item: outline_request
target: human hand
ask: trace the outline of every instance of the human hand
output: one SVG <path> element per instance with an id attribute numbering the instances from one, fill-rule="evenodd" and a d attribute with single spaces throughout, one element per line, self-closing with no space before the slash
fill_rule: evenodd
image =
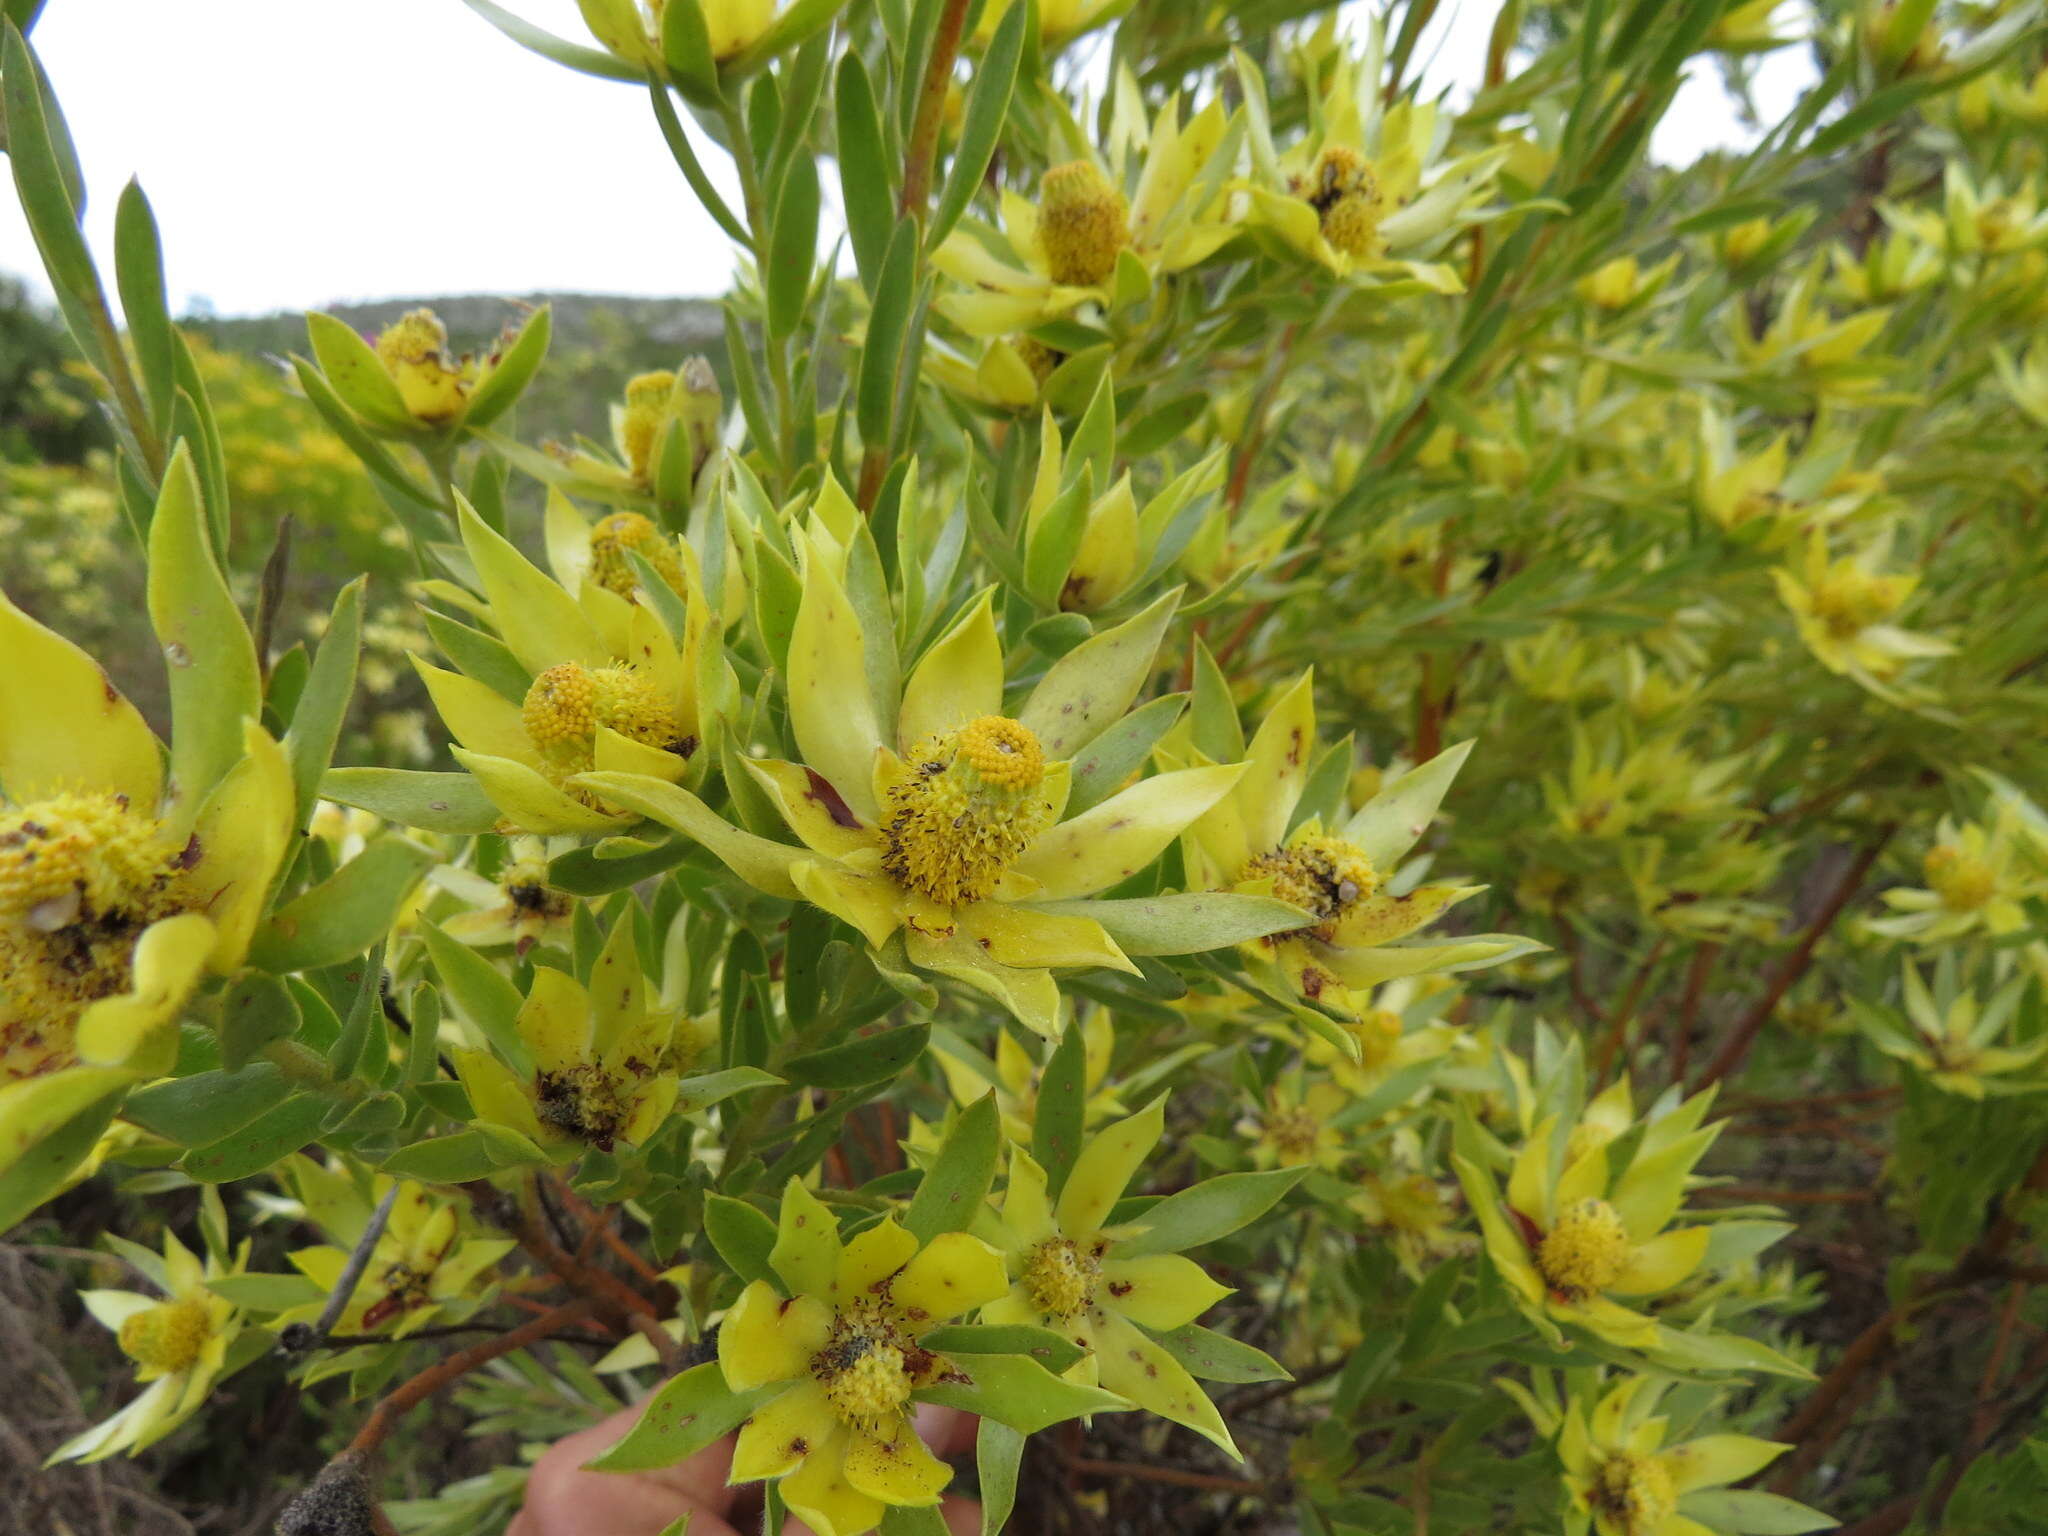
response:
<path id="1" fill-rule="evenodd" d="M 639 1407 L 625 1409 L 554 1444 L 538 1461 L 529 1480 L 525 1505 L 505 1536 L 656 1536 L 685 1513 L 693 1516 L 688 1536 L 741 1536 L 741 1522 L 751 1522 L 761 1507 L 760 1484 L 733 1487 L 726 1484 L 734 1443 L 730 1435 L 674 1466 L 645 1473 L 612 1473 L 587 1470 L 586 1464 L 617 1443 L 639 1419 Z M 928 1405 L 917 1408 L 917 1431 L 942 1459 L 969 1450 L 975 1439 L 974 1417 L 957 1410 Z M 940 1509 L 953 1536 L 979 1536 L 981 1511 L 977 1501 L 949 1494 Z M 783 1536 L 812 1536 L 811 1527 L 792 1517 L 783 1528 Z"/>

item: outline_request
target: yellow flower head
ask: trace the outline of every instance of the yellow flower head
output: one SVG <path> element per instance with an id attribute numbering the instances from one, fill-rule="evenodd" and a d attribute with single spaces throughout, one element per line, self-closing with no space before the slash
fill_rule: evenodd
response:
<path id="1" fill-rule="evenodd" d="M 254 723 L 261 708 L 253 648 L 213 556 L 190 452 L 180 448 L 168 468 L 150 531 L 149 616 L 174 663 L 170 677 L 173 736 L 168 757 L 147 723 L 92 658 L 0 597 L 0 1175 L 15 1169 L 22 1154 L 88 1111 L 111 1116 L 119 1088 L 170 1065 L 172 1020 L 205 972 L 240 969 L 292 827 L 296 802 L 290 768 L 278 744 Z M 19 1178 L 0 1200 L 0 1221 L 14 1221 L 70 1172 L 74 1159 Z"/>
<path id="2" fill-rule="evenodd" d="M 1085 287 L 1102 283 L 1114 272 L 1118 254 L 1130 241 L 1129 212 L 1125 197 L 1115 189 L 1092 161 L 1083 160 L 1052 167 L 1043 175 L 1039 209 L 1039 231 L 1052 280 L 1058 283 Z"/>
<path id="3" fill-rule="evenodd" d="M 1461 744 L 1391 781 L 1354 813 L 1337 815 L 1327 829 L 1319 815 L 1295 819 L 1317 757 L 1313 678 L 1305 673 L 1275 701 L 1245 750 L 1248 768 L 1231 795 L 1192 827 L 1182 846 L 1191 879 L 1215 888 L 1268 893 L 1307 912 L 1313 921 L 1245 944 L 1248 957 L 1278 970 L 1287 990 L 1355 1018 L 1364 1004 L 1355 994 L 1392 978 L 1461 970 L 1499 962 L 1531 946 L 1508 935 L 1484 935 L 1443 943 L 1409 943 L 1409 936 L 1482 887 L 1438 883 L 1388 890 L 1402 859 L 1420 840 L 1470 747 Z M 1322 1017 L 1302 1018 L 1348 1054 L 1358 1046 Z M 1181 761 L 1176 736 L 1169 736 L 1160 760 Z"/>
<path id="4" fill-rule="evenodd" d="M 1357 151 L 1341 145 L 1330 145 L 1321 150 L 1307 178 L 1296 186 L 1298 194 L 1316 210 L 1322 234 L 1333 248 L 1355 258 L 1377 256 L 1384 245 L 1378 234 L 1383 203 L 1378 179 L 1370 162 Z"/>
<path id="5" fill-rule="evenodd" d="M 430 873 L 429 881 L 466 902 L 471 910 L 454 913 L 441 923 L 442 930 L 462 943 L 479 946 L 512 945 L 522 954 L 539 942 L 554 940 L 565 948 L 575 907 L 574 898 L 550 885 L 548 844 L 537 837 L 514 838 L 510 858 L 493 880 L 470 868 L 444 864 Z"/>
<path id="6" fill-rule="evenodd" d="M 2003 805 L 1990 827 L 1943 818 L 1920 865 L 1925 888 L 1894 887 L 1883 892 L 1883 901 L 1901 915 L 1872 920 L 1866 925 L 1875 933 L 1927 943 L 1944 942 L 1977 930 L 1996 938 L 2020 932 L 2030 924 L 2024 903 L 2048 890 L 2048 880 L 2030 871 L 2019 851 L 2020 815 L 2017 805 Z"/>
<path id="7" fill-rule="evenodd" d="M 521 717 L 531 744 L 557 783 L 594 766 L 596 733 L 603 728 L 635 742 L 664 751 L 677 751 L 681 734 L 671 702 L 649 676 L 628 665 L 588 668 L 571 661 L 544 670 L 531 685 L 522 706 Z"/>
<path id="8" fill-rule="evenodd" d="M 1488 1254 L 1522 1307 L 1553 1338 L 1562 1339 L 1558 1323 L 1569 1323 L 1612 1345 L 1654 1352 L 1672 1347 L 1673 1331 L 1619 1301 L 1669 1292 L 1697 1271 L 1706 1258 L 1709 1230 L 1704 1225 L 1664 1230 L 1679 1211 L 1690 1170 L 1711 1144 L 1718 1127 L 1700 1128 L 1709 1098 L 1703 1094 L 1648 1120 L 1627 1165 L 1616 1172 L 1609 1153 L 1631 1118 L 1625 1083 L 1606 1091 L 1581 1117 L 1590 1135 L 1553 1112 L 1535 1125 L 1513 1162 L 1504 1203 L 1491 1180 L 1466 1152 L 1452 1158 L 1481 1224 Z"/>
<path id="9" fill-rule="evenodd" d="M 616 920 L 593 973 L 604 980 L 594 991 L 553 966 L 537 966 L 515 1023 L 517 1044 L 504 1044 L 505 1059 L 485 1051 L 457 1050 L 454 1064 L 481 1121 L 531 1144 L 533 1159 L 571 1160 L 588 1147 L 609 1152 L 620 1142 L 643 1147 L 676 1108 L 684 1087 L 677 1074 L 676 1036 L 692 1028 L 681 1014 L 657 998 L 639 963 L 631 910 Z M 430 948 L 449 941 L 430 930 Z"/>
<path id="10" fill-rule="evenodd" d="M 870 647 L 843 576 L 859 514 L 835 483 L 822 494 L 802 540 L 804 586 L 788 651 L 789 721 L 801 761 L 745 759 L 745 768 L 801 844 L 773 842 L 736 828 L 694 796 L 634 773 L 598 771 L 580 778 L 581 786 L 693 836 L 756 888 L 784 899 L 804 899 L 847 921 L 878 950 L 899 940 L 909 964 L 949 976 L 994 998 L 1043 1035 L 1057 1032 L 1060 1004 L 1053 968 L 1134 967 L 1105 928 L 1076 904 L 1149 866 L 1191 820 L 1216 802 L 1238 778 L 1238 765 L 1155 774 L 1068 815 L 1075 755 L 1128 709 L 1149 670 L 1175 594 L 1069 651 L 1022 701 L 1005 708 L 1005 661 L 986 594 L 928 649 L 901 685 L 878 687 L 865 659 Z"/>
<path id="11" fill-rule="evenodd" d="M 783 1194 L 779 1237 L 769 1261 L 788 1294 L 764 1278 L 751 1282 L 725 1317 L 718 1336 L 719 1367 L 735 1393 L 772 1388 L 737 1436 L 730 1481 L 777 1479 L 790 1510 L 827 1536 L 858 1536 L 874 1527 L 888 1506 L 934 1506 L 951 1471 L 925 1448 L 911 1424 L 913 1397 L 937 1385 L 971 1380 L 952 1361 L 918 1342 L 931 1328 L 998 1297 L 1005 1287 L 1001 1257 L 989 1244 L 964 1232 L 945 1232 L 922 1244 L 891 1217 L 842 1242 L 832 1213 L 793 1178 Z"/>
<path id="12" fill-rule="evenodd" d="M 212 1329 L 212 1316 L 206 1301 L 196 1296 L 164 1301 L 134 1313 L 122 1322 L 117 1333 L 120 1349 L 141 1367 L 144 1380 L 188 1370 L 199 1360 Z"/>
<path id="13" fill-rule="evenodd" d="M 1283 847 L 1255 854 L 1238 875 L 1239 881 L 1271 880 L 1274 896 L 1313 913 L 1319 921 L 1296 933 L 1309 933 L 1327 943 L 1333 941 L 1344 917 L 1375 891 L 1379 880 L 1366 853 L 1344 839 L 1317 833 L 1302 837 Z M 1276 934 L 1275 941 L 1289 936 Z"/>
<path id="14" fill-rule="evenodd" d="M 66 1067 L 75 1060 L 69 1025 L 92 1001 L 126 992 L 131 985 L 136 941 L 152 924 L 190 908 L 193 899 L 184 873 L 191 862 L 191 844 L 178 842 L 156 818 L 133 809 L 124 794 L 71 792 L 0 811 L 0 973 L 4 973 L 8 1006 L 0 1017 L 0 1083 Z"/>
<path id="15" fill-rule="evenodd" d="M 671 782 L 702 777 L 709 755 L 699 751 L 717 716 L 699 705 L 706 688 L 718 686 L 724 668 L 714 617 L 701 596 L 694 557 L 681 542 L 671 546 L 684 583 L 674 631 L 669 628 L 675 603 L 634 602 L 588 576 L 592 539 L 564 496 L 550 500 L 548 527 L 551 559 L 575 567 L 560 585 L 539 571 L 465 503 L 459 507 L 462 537 L 485 598 L 443 582 L 434 594 L 479 614 L 491 624 L 532 680 L 523 699 L 514 704 L 488 681 L 412 660 L 457 744 L 451 751 L 514 830 L 544 836 L 611 830 L 633 818 L 569 782 L 589 770 L 629 770 Z M 573 539 L 575 561 L 561 548 Z"/>
<path id="16" fill-rule="evenodd" d="M 1237 1450 L 1214 1407 L 1192 1376 L 1147 1332 L 1181 1329 L 1230 1292 L 1182 1254 L 1152 1249 L 1142 1228 L 1108 1227 L 1109 1214 L 1160 1139 L 1165 1124 L 1163 1099 L 1135 1115 L 1111 1123 L 1083 1144 L 1062 1187 L 1050 1188 L 1046 1171 L 1020 1147 L 1012 1147 L 998 1241 L 1011 1279 L 1007 1294 L 983 1308 L 985 1323 L 1044 1326 L 1090 1352 L 1067 1373 L 1069 1379 L 1099 1384 L 1151 1412 L 1193 1429 L 1235 1456 Z"/>
<path id="17" fill-rule="evenodd" d="M 882 866 L 905 885 L 944 907 L 979 901 L 993 893 L 1001 877 L 1053 819 L 1054 807 L 1042 794 L 1046 764 L 1037 738 L 1027 726 L 1003 716 L 978 716 L 956 731 L 926 737 L 914 746 L 900 776 L 886 791 L 893 812 L 886 825 Z"/>
<path id="18" fill-rule="evenodd" d="M 617 512 L 599 519 L 592 527 L 589 544 L 591 580 L 630 600 L 639 586 L 639 578 L 627 559 L 629 554 L 639 554 L 675 593 L 684 591 L 684 578 L 674 539 L 664 534 L 651 519 L 637 512 Z"/>
<path id="19" fill-rule="evenodd" d="M 135 1379 L 145 1389 L 114 1414 L 56 1449 L 50 1460 L 96 1461 L 123 1452 L 134 1455 L 165 1437 L 199 1410 L 227 1364 L 227 1352 L 241 1329 L 238 1308 L 210 1290 L 207 1282 L 245 1270 L 247 1244 L 232 1257 L 210 1250 L 204 1262 L 173 1235 L 166 1232 L 161 1257 L 131 1245 L 128 1255 L 160 1294 L 88 1289 L 79 1298 L 96 1320 L 114 1332 L 121 1351 L 136 1364 Z M 216 1192 L 209 1187 L 204 1197 L 209 1232 L 224 1232 L 225 1218 Z"/>
<path id="20" fill-rule="evenodd" d="M 1610 1289 L 1626 1272 L 1634 1249 L 1620 1216 L 1605 1200 L 1589 1197 L 1560 1212 L 1553 1226 L 1539 1241 L 1534 1260 L 1549 1289 L 1571 1301 L 1581 1301 Z"/>
<path id="21" fill-rule="evenodd" d="M 660 370 L 641 374 L 630 380 L 625 389 L 623 414 L 620 425 L 620 443 L 630 471 L 635 478 L 644 481 L 648 475 L 650 457 L 658 434 L 669 418 L 669 405 L 676 378 L 672 371 Z"/>
<path id="22" fill-rule="evenodd" d="M 446 421 L 459 413 L 469 390 L 473 370 L 453 358 L 447 349 L 447 329 L 431 309 L 421 308 L 409 312 L 378 334 L 374 351 L 397 386 L 407 409 L 419 420 L 431 423 Z"/>
<path id="23" fill-rule="evenodd" d="M 1988 861 L 1955 844 L 1941 843 L 1930 849 L 1923 859 L 1923 872 L 1926 883 L 1941 898 L 1942 904 L 1952 911 L 1969 912 L 1980 909 L 1990 901 L 1997 889 L 1997 874 Z"/>
<path id="24" fill-rule="evenodd" d="M 1669 1420 L 1655 1412 L 1668 1382 L 1637 1376 L 1626 1377 L 1591 1406 L 1576 1394 L 1563 1406 L 1556 1403 L 1554 1386 L 1539 1374 L 1539 1388 L 1550 1400 L 1547 1405 L 1517 1384 L 1507 1385 L 1545 1434 L 1554 1433 L 1565 1486 L 1574 1508 L 1590 1518 L 1596 1536 L 1707 1536 L 1711 1528 L 1678 1512 L 1684 1495 L 1737 1482 L 1764 1468 L 1788 1447 L 1738 1434 L 1713 1433 L 1668 1446 Z M 1791 1505 L 1803 1517 L 1812 1513 Z"/>

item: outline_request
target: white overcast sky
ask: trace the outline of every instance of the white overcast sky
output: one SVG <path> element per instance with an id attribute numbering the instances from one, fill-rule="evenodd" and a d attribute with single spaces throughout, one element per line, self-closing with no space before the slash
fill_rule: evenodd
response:
<path id="1" fill-rule="evenodd" d="M 108 271 L 114 201 L 128 176 L 139 176 L 161 222 L 173 308 L 205 302 L 224 315 L 296 310 L 344 300 L 475 292 L 577 291 L 643 295 L 718 294 L 732 275 L 730 244 L 695 204 L 660 140 L 643 90 L 574 74 L 516 47 L 457 0 L 179 0 L 51 0 L 33 37 L 61 100 L 87 172 L 89 237 Z M 1710 62 L 1700 60 L 1652 146 L 1660 159 L 1676 163 L 1747 138 Z M 1477 75 L 1495 10 L 1494 0 L 1451 0 L 1419 49 L 1429 87 L 1461 87 Z M 1766 59 L 1757 94 L 1767 119 L 1784 110 L 1813 75 L 1804 48 L 1788 48 Z M 0 270 L 25 275 L 46 291 L 31 240 L 7 185 L 0 192 Z M 568 38 L 587 39 L 573 0 L 508 0 L 508 7 Z"/>

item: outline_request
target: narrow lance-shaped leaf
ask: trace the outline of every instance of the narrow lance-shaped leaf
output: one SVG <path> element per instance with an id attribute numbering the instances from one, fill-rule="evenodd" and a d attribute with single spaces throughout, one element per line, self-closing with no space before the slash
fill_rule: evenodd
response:
<path id="1" fill-rule="evenodd" d="M 955 226 L 984 179 L 1010 108 L 1026 26 L 1031 18 L 1031 8 L 1024 3 L 1011 4 L 975 72 L 951 166 L 932 218 L 926 242 L 928 250 L 935 248 Z"/>
<path id="2" fill-rule="evenodd" d="M 997 1165 L 1000 1121 L 993 1091 L 961 1113 L 903 1218 L 903 1225 L 923 1243 L 942 1233 L 967 1229 L 984 1206 Z"/>
<path id="3" fill-rule="evenodd" d="M 148 606 L 167 669 L 173 720 L 171 764 L 174 827 L 189 828 L 207 790 L 242 757 L 243 721 L 259 717 L 262 696 L 254 646 L 214 556 L 207 530 L 199 483 L 188 445 L 181 441 L 168 466 L 150 530 Z"/>
<path id="4" fill-rule="evenodd" d="M 175 392 L 176 350 L 166 296 L 161 243 L 151 207 L 138 182 L 131 180 L 124 188 L 117 207 L 115 238 L 116 279 L 130 340 L 140 368 L 143 389 L 154 430 L 161 436 L 169 425 Z"/>

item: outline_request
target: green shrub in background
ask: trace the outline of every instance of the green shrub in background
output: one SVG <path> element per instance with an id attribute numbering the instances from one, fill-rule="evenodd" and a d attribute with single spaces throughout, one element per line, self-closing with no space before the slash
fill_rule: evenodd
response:
<path id="1" fill-rule="evenodd" d="M 2027 1528 L 2043 1398 L 2038 1195 L 2048 1184 L 2043 693 L 2048 627 L 2037 442 L 2048 415 L 2040 6 L 1505 5 L 1468 104 L 1424 98 L 1413 70 L 1432 7 L 1160 0 L 584 0 L 585 42 L 469 0 L 511 42 L 647 95 L 681 180 L 742 252 L 721 367 L 625 336 L 561 346 L 547 306 L 309 316 L 285 376 L 210 350 L 168 319 L 148 202 L 123 194 L 110 290 L 80 238 L 69 134 L 20 30 L 0 61 L 14 181 L 114 438 L 111 471 L 23 468 L 39 498 L 92 497 L 0 612 L 0 1219 L 53 1246 L 112 1179 L 133 1195 L 104 1242 L 132 1273 L 81 1298 L 133 1369 L 58 1461 L 204 1442 L 206 1420 L 289 1381 L 320 1456 L 279 1455 L 290 1532 L 333 1503 L 419 1531 L 496 1529 L 518 1507 L 521 1456 L 432 1494 L 392 1427 L 443 1392 L 472 1431 L 533 1446 L 651 1392 L 605 1470 L 667 1467 L 725 1437 L 770 1530 L 936 1532 L 945 1491 L 973 1490 L 987 1530 L 1597 1531 L 1602 1536 Z M 1644 158 L 1684 74 L 1808 48 L 1815 82 L 1751 149 L 1671 169 Z M 113 691 L 86 648 L 124 577 L 142 595 L 164 679 Z M 910 1426 L 921 1403 L 978 1415 L 976 1454 L 941 1463 Z M 713 146 L 736 164 L 734 204 L 703 173 Z"/>

